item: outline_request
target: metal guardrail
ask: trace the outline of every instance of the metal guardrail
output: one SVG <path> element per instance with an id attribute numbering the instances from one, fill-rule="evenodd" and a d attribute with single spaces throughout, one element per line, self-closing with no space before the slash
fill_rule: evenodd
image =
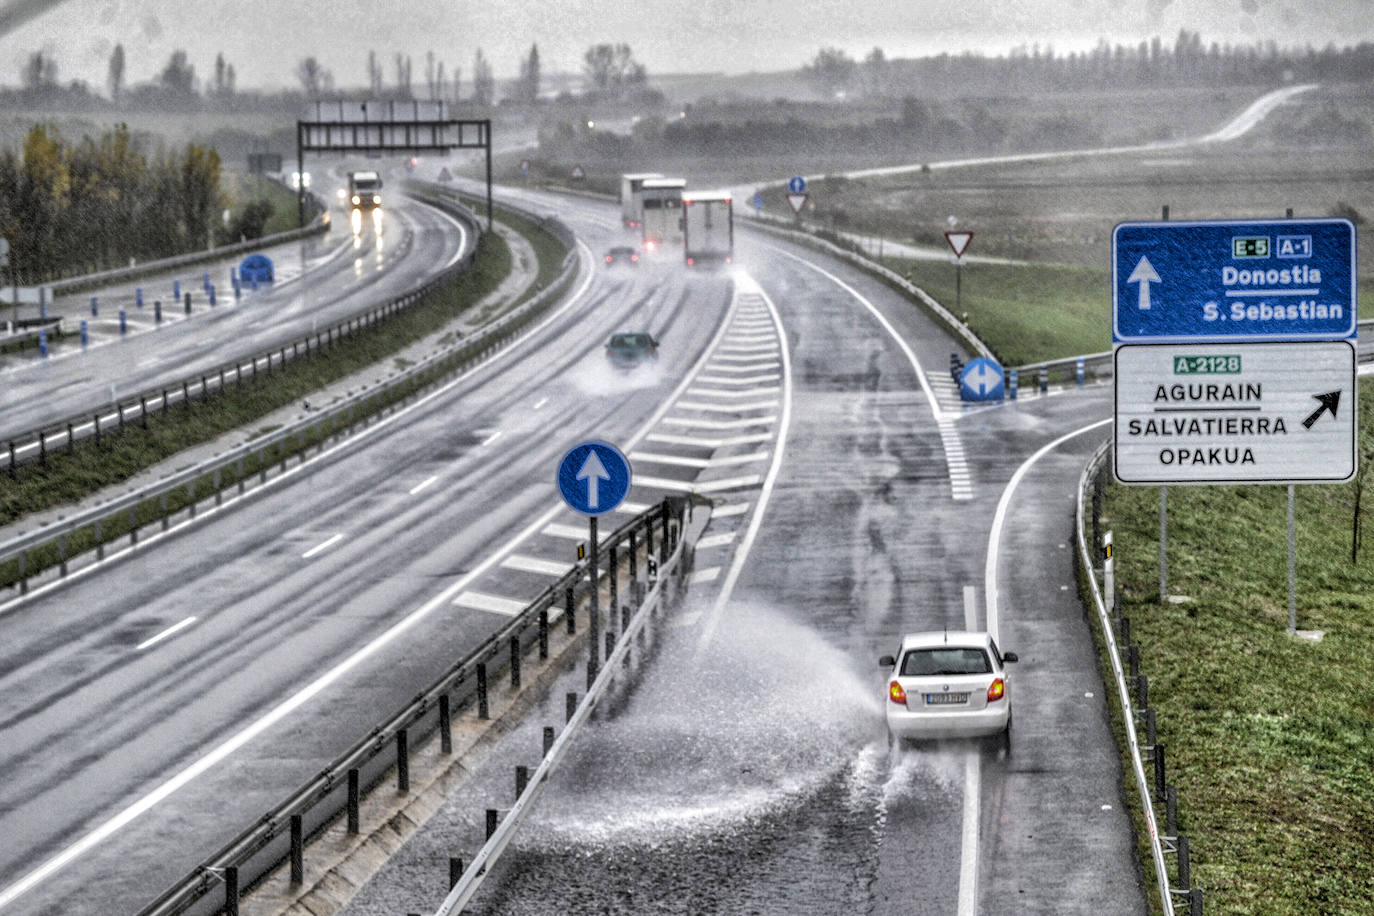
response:
<path id="1" fill-rule="evenodd" d="M 219 259 L 237 254 L 266 248 L 326 232 L 330 226 L 324 215 L 329 211 L 325 201 L 312 193 L 313 199 L 322 212 L 307 226 L 223 246 L 135 265 L 66 278 L 45 285 L 51 288 L 54 296 L 83 291 L 109 283 L 135 279 L 163 271 Z"/>
<path id="2" fill-rule="evenodd" d="M 942 321 L 975 352 L 982 357 L 993 358 L 992 350 L 950 311 L 922 289 L 895 272 L 871 260 L 859 253 L 819 237 L 812 233 L 794 228 L 788 221 L 761 214 L 741 221 L 741 225 L 752 226 L 799 240 L 849 262 L 877 276 L 914 297 L 937 318 Z"/>
<path id="3" fill-rule="evenodd" d="M 100 439 L 103 422 L 106 432 L 115 422 L 122 431 L 128 414 L 141 422 L 149 411 L 165 410 L 170 405 L 188 403 L 193 396 L 205 397 L 241 380 L 247 371 L 256 377 L 258 363 L 263 363 L 270 375 L 274 357 L 279 357 L 278 366 L 302 356 L 307 356 L 405 309 L 471 266 L 477 249 L 473 250 L 443 273 L 435 275 L 419 286 L 372 309 L 285 343 L 210 369 L 197 377 L 189 377 L 165 387 L 149 388 L 116 400 L 110 407 L 89 414 L 83 413 L 5 439 L 9 470 L 12 477 L 18 464 L 36 460 L 45 461 L 49 450 L 73 447 L 77 441 L 89 438 Z M 467 222 L 478 237 L 482 233 L 477 217 L 465 208 L 457 208 L 452 213 Z"/>
<path id="4" fill-rule="evenodd" d="M 408 704 L 372 730 L 292 794 L 141 910 L 139 916 L 170 916 L 189 912 L 237 914 L 240 892 L 289 858 L 294 876 L 303 871 L 304 841 L 341 817 L 347 817 L 349 834 L 358 833 L 362 796 L 381 785 L 390 770 L 396 770 L 398 790 L 408 791 L 409 750 L 412 733 L 421 739 L 438 731 L 442 753 L 452 753 L 449 732 L 453 710 L 471 709 L 480 720 L 488 718 L 488 679 L 508 671 L 513 690 L 521 686 L 523 655 L 537 646 L 541 660 L 548 660 L 550 627 L 561 620 L 570 636 L 576 633 L 579 607 L 583 612 L 586 632 L 595 636 L 601 625 L 601 617 L 592 615 L 601 602 L 591 602 L 593 582 L 598 591 L 611 570 L 589 560 L 572 566 L 566 574 L 545 589 L 514 618 L 440 676 Z M 680 497 L 650 508 L 599 541 L 607 548 L 625 546 L 637 560 L 643 550 L 645 572 L 657 567 L 644 596 L 633 573 L 639 616 L 661 598 L 663 584 L 671 579 L 680 581 L 690 560 L 690 547 L 683 537 L 687 500 Z M 600 670 L 597 683 L 620 666 L 614 655 Z M 607 607 L 606 632 L 619 623 Z M 224 888 L 221 899 L 210 898 L 217 886 Z M 657 559 L 654 532 L 659 527 Z"/>
<path id="5" fill-rule="evenodd" d="M 1110 661 L 1133 773 L 1148 834 L 1157 890 L 1165 916 L 1175 916 L 1174 897 L 1186 899 L 1191 916 L 1202 916 L 1202 890 L 1191 887 L 1188 839 L 1177 833 L 1177 798 L 1173 788 L 1166 783 L 1163 759 L 1164 747 L 1156 738 L 1154 711 L 1148 707 L 1147 682 L 1138 672 L 1139 654 L 1136 646 L 1128 645 L 1128 661 L 1124 664 L 1113 623 L 1109 616 L 1085 528 L 1085 505 L 1089 491 L 1101 479 L 1111 448 L 1111 437 L 1103 441 L 1088 460 L 1079 479 L 1076 496 L 1075 528 L 1078 545 L 1077 564 L 1089 582 L 1100 628 Z M 1166 806 L 1166 832 L 1161 832 L 1145 769 L 1145 757 L 1146 753 L 1154 770 L 1156 793 L 1162 796 Z M 1134 709 L 1126 672 L 1127 664 L 1131 668 L 1140 695 L 1141 713 Z M 1180 888 L 1175 888 L 1170 878 L 1165 857 L 1166 852 L 1175 854 Z M 1112 560 L 1104 561 L 1104 575 L 1108 590 L 1115 590 L 1109 570 Z M 1137 733 L 1137 723 L 1142 721 L 1146 730 L 1146 741 L 1143 745 Z M 1129 644 L 1129 625 L 1127 621 L 1123 628 L 1123 639 Z M 1094 499 L 1094 530 L 1098 524 Z M 1094 543 L 1100 536 L 1093 530 Z M 1099 549 L 1095 542 L 1092 551 Z"/>
<path id="6" fill-rule="evenodd" d="M 473 335 L 457 340 L 372 388 L 346 398 L 298 422 L 125 495 L 0 544 L 0 573 L 14 576 L 21 596 L 29 591 L 29 578 L 56 566 L 59 578 L 66 578 L 78 554 L 93 554 L 96 562 L 106 559 L 106 544 L 128 535 L 130 551 L 138 546 L 141 529 L 156 524 L 167 531 L 172 516 L 184 509 L 194 519 L 200 502 L 213 499 L 216 507 L 223 505 L 225 490 L 235 488 L 242 497 L 252 477 L 265 486 L 275 466 L 286 474 L 289 456 L 299 454 L 302 463 L 311 444 L 322 453 L 331 438 L 348 435 L 360 424 L 367 427 L 374 412 L 403 402 L 434 382 L 498 350 L 558 297 L 577 271 L 577 258 L 569 251 L 557 280 L 519 307 Z M 457 274 L 463 266 L 459 263 L 416 290 L 362 316 L 315 336 L 303 349 L 293 345 L 291 352 L 300 359 L 330 347 L 338 340 L 374 326 Z M 270 376 L 276 351 L 221 373 L 214 386 L 210 375 L 199 378 L 201 398 L 228 385 L 253 381 L 261 367 Z M 160 404 L 143 397 L 128 417 L 121 403 L 119 424 L 145 422 L 152 409 L 174 409 L 179 403 L 188 405 L 193 392 L 186 382 L 181 392 L 163 391 Z M 559 224 L 549 231 L 571 239 L 571 232 Z M 282 366 L 288 351 L 284 346 L 275 365 Z M 98 415 L 93 422 L 100 436 Z M 29 563 L 36 552 L 40 562 Z"/>

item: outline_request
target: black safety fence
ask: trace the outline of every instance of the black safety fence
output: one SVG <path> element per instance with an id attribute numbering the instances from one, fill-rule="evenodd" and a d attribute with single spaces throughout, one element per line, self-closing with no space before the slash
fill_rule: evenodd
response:
<path id="1" fill-rule="evenodd" d="M 1133 641 L 1130 618 L 1121 613 L 1121 596 L 1115 585 L 1111 531 L 1102 531 L 1102 499 L 1111 463 L 1111 439 L 1106 439 L 1092 455 L 1080 478 L 1077 500 L 1076 523 L 1079 548 L 1074 554 L 1079 580 L 1088 590 L 1098 615 L 1100 641 L 1110 663 L 1125 736 L 1128 768 L 1134 773 L 1156 878 L 1156 888 L 1161 911 L 1170 916 L 1185 909 L 1192 916 L 1202 916 L 1203 891 L 1192 886 L 1190 841 L 1179 829 L 1177 788 L 1168 781 L 1165 743 L 1160 739 L 1156 710 L 1150 705 L 1149 680 L 1142 670 L 1140 646 Z M 1158 823 L 1157 805 L 1164 808 L 1164 824 Z M 1171 856 L 1174 875 L 1168 874 Z"/>
<path id="2" fill-rule="evenodd" d="M 220 506 L 286 473 L 425 395 L 434 386 L 479 364 L 514 341 L 563 294 L 577 273 L 578 261 L 570 251 L 555 282 L 477 333 L 455 338 L 444 348 L 371 387 L 307 415 L 303 419 L 141 489 L 0 544 L 0 586 L 26 595 L 39 579 L 64 578 L 81 565 L 102 561 L 117 551 L 137 549 L 174 524 Z M 98 414 L 83 422 L 96 443 L 133 425 L 146 429 L 151 416 L 184 407 L 230 387 L 267 379 L 290 359 L 304 359 L 379 326 L 424 293 L 416 292 L 324 330 L 319 334 L 150 395 L 141 395 L 131 403 L 119 402 L 113 414 Z M 36 440 L 40 462 L 58 448 L 70 450 L 83 431 L 70 421 L 55 440 L 41 431 Z M 545 225 L 569 241 L 572 234 L 559 224 Z M 16 458 L 11 442 L 11 469 Z"/>
<path id="3" fill-rule="evenodd" d="M 586 648 L 589 686 L 598 670 L 601 642 L 618 631 L 623 635 L 642 608 L 661 605 L 667 591 L 676 596 L 690 568 L 691 551 L 683 536 L 693 506 L 687 498 L 666 498 L 597 540 L 599 547 L 535 597 L 522 611 L 456 662 L 400 710 L 376 726 L 303 785 L 142 909 L 139 916 L 182 914 L 238 914 L 241 896 L 265 880 L 281 880 L 288 890 L 303 890 L 310 843 L 333 828 L 347 839 L 362 834 L 365 822 L 380 823 L 385 816 L 366 817 L 369 800 L 383 810 L 405 799 L 420 766 L 434 772 L 463 762 L 454 755 L 453 724 L 459 715 L 490 722 L 499 702 L 510 703 L 521 690 L 538 687 L 538 679 L 551 669 L 564 667 L 580 648 Z"/>

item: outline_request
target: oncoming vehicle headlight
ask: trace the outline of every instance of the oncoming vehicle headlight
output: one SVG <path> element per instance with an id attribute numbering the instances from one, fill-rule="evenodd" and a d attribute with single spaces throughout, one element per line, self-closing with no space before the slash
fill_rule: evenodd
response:
<path id="1" fill-rule="evenodd" d="M 373 205 L 381 205 L 381 200 L 380 195 L 373 195 L 372 200 Z"/>
<path id="2" fill-rule="evenodd" d="M 354 205 L 359 205 L 361 201 L 360 196 L 356 194 L 352 196 L 351 200 Z"/>

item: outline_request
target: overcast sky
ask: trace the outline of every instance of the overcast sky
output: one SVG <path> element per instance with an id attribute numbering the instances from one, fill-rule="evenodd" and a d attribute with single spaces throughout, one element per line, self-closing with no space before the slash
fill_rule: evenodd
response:
<path id="1" fill-rule="evenodd" d="M 1286 46 L 1349 44 L 1374 40 L 1374 0 L 804 0 L 447 0 L 427 3 L 392 0 L 114 0 L 59 0 L 56 5 L 0 37 L 0 82 L 17 85 L 24 60 L 37 49 L 56 56 L 60 80 L 85 79 L 103 93 L 108 57 L 116 41 L 124 44 L 128 58 L 127 83 L 151 79 L 175 49 L 186 49 L 199 77 L 211 75 L 218 51 L 236 68 L 239 88 L 298 84 L 293 72 L 299 59 L 315 54 L 341 87 L 364 84 L 368 49 L 376 49 L 392 81 L 392 54 L 402 50 L 413 57 L 413 82 L 422 85 L 427 50 L 469 79 L 475 50 L 480 46 L 500 79 L 516 75 L 520 59 L 537 42 L 545 71 L 580 71 L 582 52 L 597 42 L 626 42 L 651 74 L 718 71 L 730 73 L 796 69 L 823 47 L 839 47 L 859 59 L 876 45 L 890 58 L 972 50 L 996 53 L 1037 42 L 1062 52 L 1090 47 L 1101 38 L 1131 44 L 1158 34 L 1170 42 L 1181 27 L 1201 32 L 1205 42 L 1248 42 L 1270 38 Z M 21 3 L 46 4 L 54 0 L 0 0 L 0 13 Z"/>

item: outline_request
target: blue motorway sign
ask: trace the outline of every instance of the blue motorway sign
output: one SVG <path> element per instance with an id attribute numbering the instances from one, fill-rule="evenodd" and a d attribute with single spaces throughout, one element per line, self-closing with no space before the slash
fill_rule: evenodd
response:
<path id="1" fill-rule="evenodd" d="M 960 376 L 961 398 L 965 401 L 987 401 L 1002 400 L 1004 396 L 1004 376 L 1002 368 L 995 360 L 983 357 L 971 359 L 964 367 Z"/>
<path id="2" fill-rule="evenodd" d="M 802 194 L 806 193 L 807 187 L 807 181 L 801 176 L 794 176 L 789 180 L 788 185 L 789 193 L 796 194 Z"/>
<path id="3" fill-rule="evenodd" d="M 628 459 L 615 447 L 602 441 L 588 441 L 575 446 L 563 458 L 558 468 L 557 483 L 563 498 L 570 508 L 585 515 L 596 516 L 610 512 L 620 505 L 628 492 L 631 482 L 631 471 Z"/>
<path id="4" fill-rule="evenodd" d="M 1352 222 L 1342 219 L 1120 223 L 1113 233 L 1114 342 L 1186 342 L 1204 340 L 1326 340 L 1356 337 L 1355 232 Z"/>
<path id="5" fill-rule="evenodd" d="M 757 212 L 762 210 L 764 201 L 761 193 L 755 193 L 753 200 L 753 205 Z"/>

